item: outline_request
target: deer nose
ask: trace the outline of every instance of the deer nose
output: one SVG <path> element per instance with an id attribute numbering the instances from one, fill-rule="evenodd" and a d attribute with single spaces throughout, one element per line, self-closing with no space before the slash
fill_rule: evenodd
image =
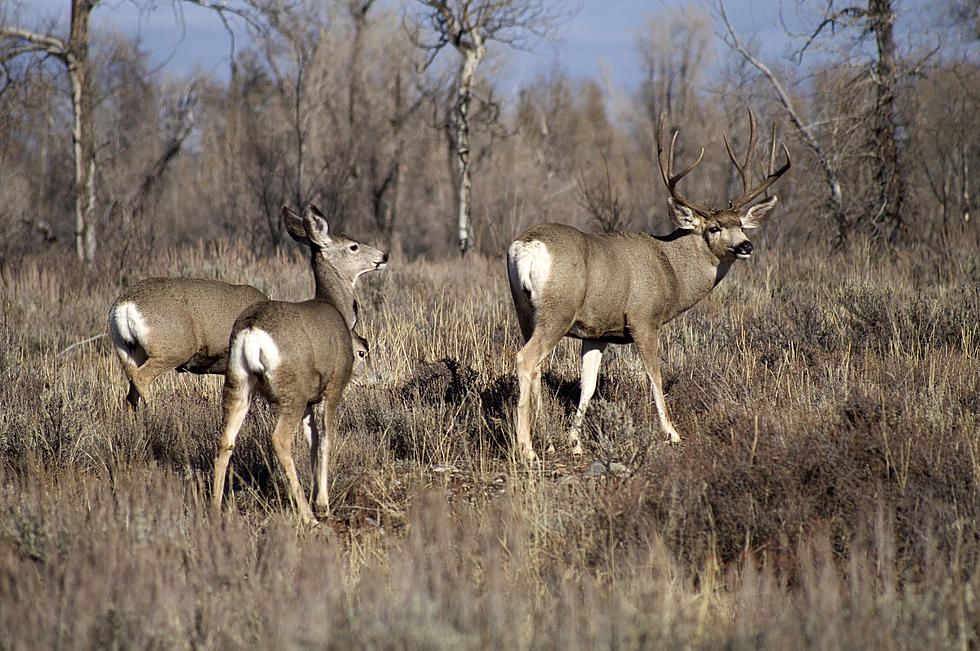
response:
<path id="1" fill-rule="evenodd" d="M 748 240 L 746 240 L 735 247 L 734 251 L 737 257 L 742 257 L 746 258 L 750 256 L 754 249 L 752 242 Z"/>

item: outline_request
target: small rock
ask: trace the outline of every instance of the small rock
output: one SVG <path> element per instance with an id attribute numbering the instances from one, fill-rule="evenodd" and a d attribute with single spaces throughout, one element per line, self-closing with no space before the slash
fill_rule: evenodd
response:
<path id="1" fill-rule="evenodd" d="M 605 466 L 602 462 L 598 461 L 594 461 L 586 470 L 584 474 L 587 476 L 601 476 L 606 474 L 607 470 Z"/>
<path id="2" fill-rule="evenodd" d="M 617 462 L 611 462 L 608 468 L 610 473 L 617 474 L 626 474 L 630 471 L 627 466 L 621 463 Z"/>

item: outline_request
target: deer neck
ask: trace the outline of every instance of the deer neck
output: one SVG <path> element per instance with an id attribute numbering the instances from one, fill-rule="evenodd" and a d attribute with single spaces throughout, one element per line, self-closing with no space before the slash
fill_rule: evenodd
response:
<path id="1" fill-rule="evenodd" d="M 355 324 L 357 315 L 357 306 L 354 295 L 353 280 L 346 277 L 330 264 L 316 265 L 315 272 L 315 299 L 330 303 L 339 310 L 349 328 L 353 328 Z"/>
<path id="2" fill-rule="evenodd" d="M 664 249 L 679 281 L 678 288 L 678 302 L 682 312 L 701 300 L 727 275 L 734 261 L 734 257 L 727 259 L 720 259 L 711 251 L 700 233 L 679 229 L 666 238 Z"/>

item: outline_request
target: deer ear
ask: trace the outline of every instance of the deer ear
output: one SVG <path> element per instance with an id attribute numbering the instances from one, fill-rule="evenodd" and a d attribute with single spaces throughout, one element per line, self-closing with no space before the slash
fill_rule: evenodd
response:
<path id="1" fill-rule="evenodd" d="M 281 212 L 284 223 L 291 237 L 298 242 L 309 245 L 309 243 L 303 218 L 286 206 L 283 206 Z"/>
<path id="2" fill-rule="evenodd" d="M 687 230 L 695 230 L 701 226 L 701 218 L 690 208 L 682 204 L 675 202 L 672 197 L 668 199 L 668 209 L 669 215 L 673 223 L 679 228 Z"/>
<path id="3" fill-rule="evenodd" d="M 303 220 L 306 235 L 311 242 L 320 246 L 325 246 L 331 242 L 329 235 L 329 226 L 325 217 L 319 209 L 314 204 L 309 204 L 304 212 Z"/>
<path id="4" fill-rule="evenodd" d="M 751 206 L 741 220 L 743 229 L 751 229 L 759 227 L 766 222 L 777 201 L 777 197 L 774 195 L 765 201 Z"/>

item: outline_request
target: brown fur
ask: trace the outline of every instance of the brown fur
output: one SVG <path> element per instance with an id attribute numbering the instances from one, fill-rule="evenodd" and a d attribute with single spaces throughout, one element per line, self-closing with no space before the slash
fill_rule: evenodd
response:
<path id="1" fill-rule="evenodd" d="M 110 310 L 109 328 L 118 357 L 129 382 L 127 400 L 132 410 L 136 410 L 140 399 L 147 400 L 150 385 L 158 375 L 174 369 L 199 374 L 223 374 L 226 366 L 229 338 L 234 321 L 244 308 L 267 297 L 260 290 L 248 285 L 233 285 L 217 280 L 189 278 L 149 278 L 140 281 L 120 293 Z M 133 303 L 149 329 L 145 337 L 126 337 L 118 330 L 117 313 L 125 303 Z"/>
<path id="2" fill-rule="evenodd" d="M 663 179 L 672 197 L 668 200 L 669 216 L 678 229 L 662 238 L 634 232 L 584 233 L 566 225 L 551 223 L 535 226 L 518 238 L 508 250 L 508 268 L 511 291 L 525 344 L 515 357 L 519 388 L 517 440 L 525 459 L 536 459 L 530 439 L 532 402 L 541 410 L 541 363 L 564 336 L 582 339 L 581 396 L 568 436 L 573 453 L 582 453 L 580 433 L 588 403 L 594 391 L 602 353 L 609 343 L 635 343 L 651 382 L 654 401 L 662 429 L 673 442 L 681 439 L 668 417 L 663 394 L 658 350 L 660 327 L 701 300 L 726 275 L 736 259 L 750 257 L 753 246 L 743 231 L 763 224 L 777 201 L 775 196 L 749 207 L 744 207 L 790 168 L 789 154 L 783 167 L 774 171 L 775 138 L 770 159 L 770 173 L 758 187 L 751 184 L 751 159 L 755 145 L 755 121 L 750 111 L 751 135 L 746 161 L 739 163 L 729 145 L 728 152 L 745 183 L 745 192 L 726 209 L 713 209 L 686 201 L 676 191 L 676 183 L 702 159 L 675 175 L 673 171 L 674 136 L 668 152 L 663 149 L 665 116 L 661 116 L 658 138 L 658 151 Z"/>
<path id="3" fill-rule="evenodd" d="M 314 514 L 299 482 L 292 457 L 291 447 L 295 429 L 302 423 L 310 444 L 314 478 L 313 495 L 318 514 L 329 514 L 327 475 L 329 444 L 336 434 L 335 413 L 352 373 L 357 338 L 351 339 L 355 317 L 354 284 L 362 273 L 384 267 L 388 255 L 371 247 L 329 232 L 326 220 L 316 207 L 309 205 L 302 218 L 283 207 L 283 217 L 291 236 L 310 248 L 311 264 L 316 282 L 316 296 L 305 302 L 262 301 L 246 309 L 234 324 L 222 398 L 225 424 L 215 462 L 212 506 L 216 514 L 220 512 L 227 467 L 253 393 L 257 390 L 278 407 L 279 415 L 272 437 L 275 452 L 287 476 L 291 496 L 303 521 L 315 522 Z M 260 332 L 268 348 L 253 347 L 249 353 L 247 339 L 254 332 Z M 323 432 L 318 431 L 314 412 L 317 405 L 322 405 Z"/>

